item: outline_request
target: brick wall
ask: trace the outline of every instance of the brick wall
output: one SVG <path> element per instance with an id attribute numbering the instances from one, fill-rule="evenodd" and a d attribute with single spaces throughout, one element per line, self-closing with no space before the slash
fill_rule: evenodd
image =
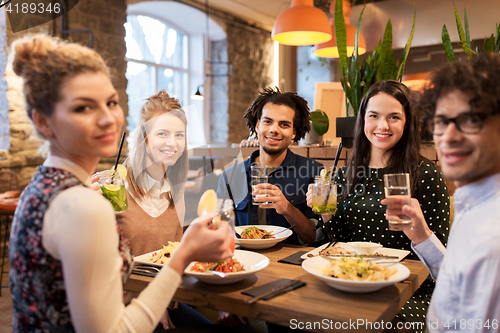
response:
<path id="1" fill-rule="evenodd" d="M 61 35 L 59 28 L 59 19 L 34 28 L 16 33 L 13 33 L 8 22 L 5 18 L 5 11 L 0 11 L 0 45 L 5 47 L 0 47 L 0 75 L 5 71 L 4 79 L 6 84 L 0 81 L 0 142 L 5 141 L 2 130 L 6 127 L 10 128 L 10 146 L 8 150 L 0 152 L 0 156 L 8 158 L 0 162 L 0 169 L 11 169 L 18 174 L 20 185 L 22 189 L 29 181 L 34 172 L 44 159 L 38 151 L 39 146 L 42 141 L 36 138 L 32 132 L 33 126 L 26 115 L 22 90 L 22 80 L 13 73 L 11 68 L 7 67 L 6 57 L 10 43 L 28 33 L 43 32 L 52 35 L 67 37 L 71 41 L 80 43 L 89 46 L 89 33 Z M 91 29 L 94 34 L 94 49 L 101 54 L 110 68 L 113 82 L 119 94 L 120 104 L 126 115 L 128 114 L 127 97 L 126 93 L 127 81 L 125 77 L 126 63 L 124 59 L 126 51 L 124 39 L 125 31 L 123 25 L 126 21 L 126 0 L 109 0 L 105 2 L 96 0 L 85 0 L 78 3 L 65 17 L 66 29 L 72 30 L 83 29 Z M 105 168 L 112 164 L 112 159 L 104 159 L 97 169 Z"/>
<path id="2" fill-rule="evenodd" d="M 255 32 L 231 24 L 227 24 L 228 59 L 232 63 L 233 69 L 233 73 L 228 80 L 228 113 L 229 117 L 228 124 L 228 142 L 234 142 L 239 143 L 242 139 L 246 139 L 249 134 L 244 121 L 243 116 L 244 112 L 263 87 L 268 87 L 272 84 L 273 72 L 273 42 L 269 32 Z"/>

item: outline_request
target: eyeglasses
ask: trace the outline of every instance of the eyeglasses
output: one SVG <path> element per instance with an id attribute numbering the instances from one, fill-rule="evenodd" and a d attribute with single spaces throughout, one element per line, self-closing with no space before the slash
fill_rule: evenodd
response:
<path id="1" fill-rule="evenodd" d="M 481 113 L 467 112 L 460 115 L 454 118 L 450 118 L 443 116 L 437 116 L 432 119 L 428 121 L 428 127 L 430 132 L 434 135 L 442 135 L 446 130 L 448 126 L 452 121 L 455 125 L 459 131 L 465 134 L 475 134 L 479 133 L 482 129 L 484 125 L 484 120 L 494 114 L 488 113 Z"/>

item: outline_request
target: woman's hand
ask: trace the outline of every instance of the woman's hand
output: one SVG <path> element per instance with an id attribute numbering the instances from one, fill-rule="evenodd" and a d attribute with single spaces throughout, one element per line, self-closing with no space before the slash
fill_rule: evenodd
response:
<path id="1" fill-rule="evenodd" d="M 313 184 L 309 184 L 308 189 L 306 196 L 306 202 L 308 207 L 312 208 L 312 188 Z M 324 214 L 320 216 L 322 216 L 322 220 L 325 222 L 329 221 L 332 217 L 332 214 Z"/>
<path id="2" fill-rule="evenodd" d="M 403 205 L 402 210 L 405 215 L 412 219 L 412 228 L 410 228 L 403 230 L 407 237 L 411 240 L 417 245 L 429 238 L 432 234 L 432 232 L 428 226 L 423 215 L 418 199 L 412 198 L 411 201 L 411 207 L 408 205 Z M 386 220 L 400 220 L 397 216 L 398 211 L 391 210 L 387 209 L 386 214 Z M 386 205 L 388 202 L 388 198 L 381 200 L 381 204 Z M 394 198 L 390 198 L 391 201 L 398 200 L 406 200 L 408 199 Z"/>
<path id="3" fill-rule="evenodd" d="M 234 241 L 234 236 L 230 231 L 228 223 L 222 223 L 217 230 L 209 229 L 208 225 L 216 214 L 207 214 L 200 217 L 196 218 L 185 232 L 177 249 L 169 262 L 169 266 L 177 271 L 181 275 L 191 261 L 212 262 L 231 258 L 233 254 L 230 248 L 230 244 Z"/>
<path id="4" fill-rule="evenodd" d="M 100 186 L 97 182 L 100 178 L 100 174 L 99 173 L 95 173 L 95 174 L 91 176 L 91 185 L 89 187 L 94 190 L 102 193 Z"/>

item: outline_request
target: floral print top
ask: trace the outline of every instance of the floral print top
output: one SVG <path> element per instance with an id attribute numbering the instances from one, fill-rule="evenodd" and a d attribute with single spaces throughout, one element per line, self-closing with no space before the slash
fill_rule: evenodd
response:
<path id="1" fill-rule="evenodd" d="M 42 244 L 42 232 L 44 215 L 51 201 L 61 192 L 71 187 L 82 184 L 71 172 L 58 168 L 41 166 L 35 174 L 32 180 L 22 193 L 13 220 L 10 240 L 9 259 L 11 264 L 9 273 L 11 293 L 13 305 L 13 332 L 74 332 L 65 289 L 62 263 L 50 255 L 44 248 Z M 121 272 L 123 283 L 128 277 L 132 269 L 132 256 L 127 239 L 119 229 L 116 235 L 120 237 L 119 248 L 123 261 Z"/>

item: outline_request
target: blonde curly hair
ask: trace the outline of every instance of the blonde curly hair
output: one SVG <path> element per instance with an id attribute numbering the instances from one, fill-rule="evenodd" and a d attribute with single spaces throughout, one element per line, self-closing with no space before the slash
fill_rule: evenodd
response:
<path id="1" fill-rule="evenodd" d="M 32 119 L 33 110 L 36 110 L 44 115 L 49 116 L 53 113 L 55 104 L 60 100 L 60 87 L 67 80 L 84 72 L 100 72 L 110 76 L 109 70 L 101 56 L 93 50 L 75 43 L 70 43 L 42 34 L 26 36 L 13 42 L 11 49 L 13 60 L 13 71 L 24 79 L 24 90 L 28 116 Z"/>

